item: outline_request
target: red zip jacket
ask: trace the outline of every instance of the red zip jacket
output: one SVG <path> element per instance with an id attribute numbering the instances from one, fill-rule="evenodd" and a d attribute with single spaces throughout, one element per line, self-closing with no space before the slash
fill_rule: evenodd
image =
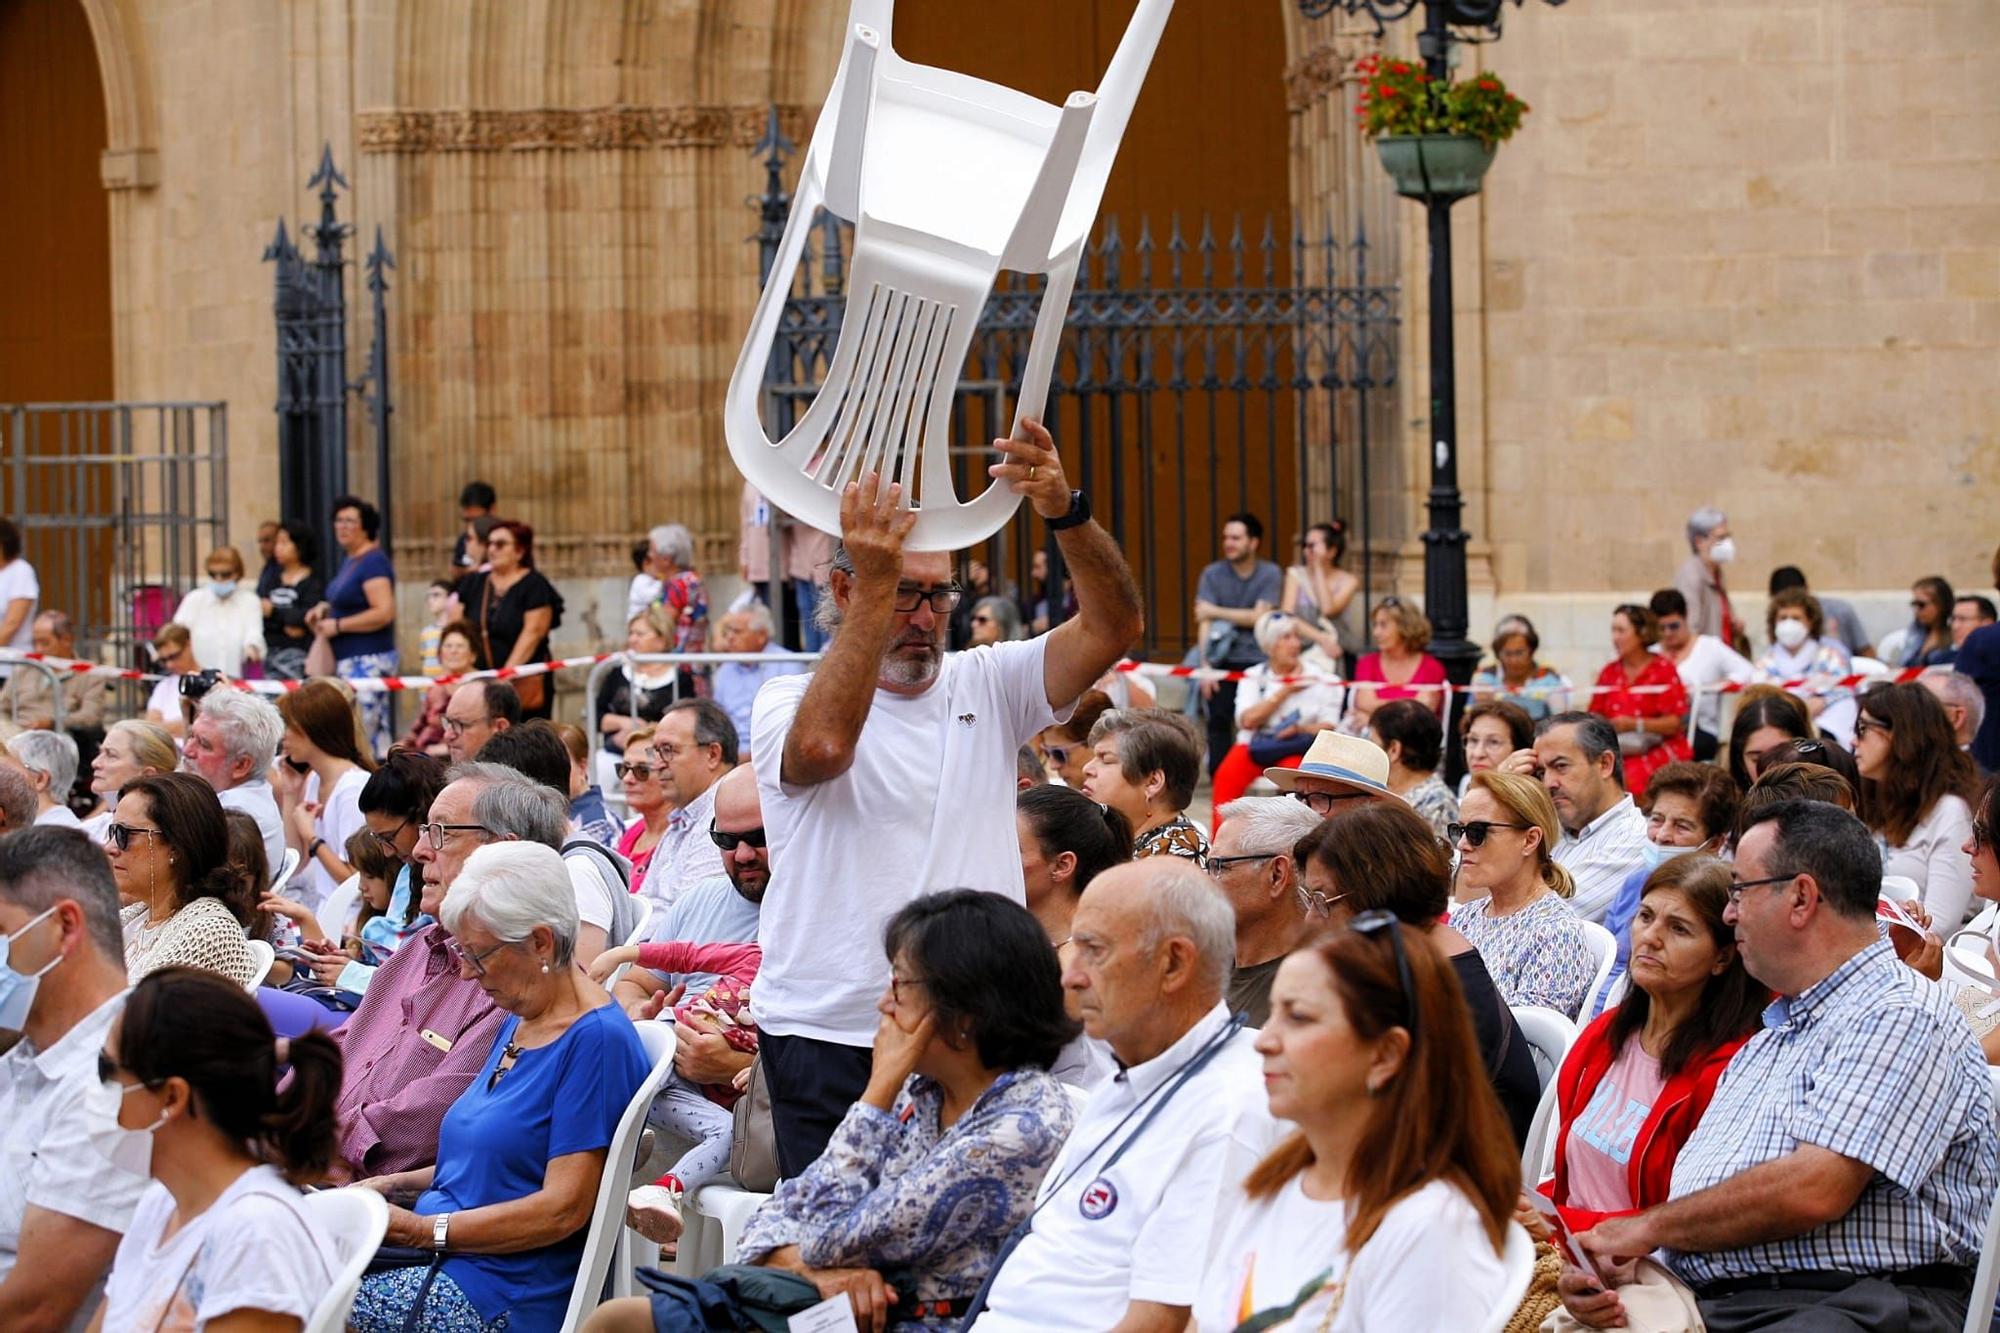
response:
<path id="1" fill-rule="evenodd" d="M 1732 1056 L 1749 1038 L 1748 1034 L 1693 1060 L 1668 1080 L 1636 1139 L 1628 1166 L 1630 1190 L 1638 1212 L 1667 1200 L 1677 1153 L 1700 1121 Z M 1565 1148 L 1573 1122 L 1583 1112 L 1614 1059 L 1609 1032 L 1614 1013 L 1606 1012 L 1583 1030 L 1557 1075 L 1558 1121 L 1553 1177 L 1540 1185 L 1541 1192 L 1561 1207 L 1564 1222 L 1575 1234 L 1616 1213 L 1571 1208 L 1568 1203 Z"/>

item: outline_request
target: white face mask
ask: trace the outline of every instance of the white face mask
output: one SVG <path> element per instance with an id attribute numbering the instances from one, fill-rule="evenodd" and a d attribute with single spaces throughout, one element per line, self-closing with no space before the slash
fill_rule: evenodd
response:
<path id="1" fill-rule="evenodd" d="M 1781 645 L 1789 650 L 1795 650 L 1809 638 L 1808 626 L 1802 621 L 1788 618 L 1777 622 L 1774 629 L 1775 638 Z"/>
<path id="2" fill-rule="evenodd" d="M 164 1113 L 144 1130 L 134 1131 L 123 1128 L 118 1121 L 124 1095 L 141 1090 L 142 1084 L 120 1085 L 98 1082 L 86 1093 L 81 1111 L 86 1132 L 93 1146 L 116 1167 L 138 1177 L 149 1177 L 153 1143 L 153 1132 L 167 1121 Z"/>
<path id="3" fill-rule="evenodd" d="M 238 584 L 236 580 L 223 580 L 221 581 L 211 581 L 210 586 L 212 592 L 218 599 L 228 599 L 237 588 Z"/>
<path id="4" fill-rule="evenodd" d="M 1717 540 L 1711 547 L 1709 554 L 1709 559 L 1719 565 L 1732 562 L 1736 555 L 1736 547 L 1732 538 L 1726 536 Z"/>

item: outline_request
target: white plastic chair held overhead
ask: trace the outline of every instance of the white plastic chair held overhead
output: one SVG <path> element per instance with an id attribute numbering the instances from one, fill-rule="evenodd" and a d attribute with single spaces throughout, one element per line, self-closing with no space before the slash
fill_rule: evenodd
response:
<path id="1" fill-rule="evenodd" d="M 1118 148 L 1173 1 L 1141 0 L 1096 93 L 1074 92 L 1061 107 L 984 80 L 903 60 L 890 45 L 894 0 L 851 0 L 845 49 L 805 160 L 785 232 L 728 389 L 724 427 L 733 458 L 747 479 L 780 508 L 818 528 L 838 534 L 840 494 L 846 483 L 871 471 L 899 484 L 919 516 L 907 543 L 911 550 L 951 550 L 974 544 L 1004 525 L 1020 501 L 1009 485 L 979 476 L 977 495 L 957 495 L 948 454 L 950 408 L 979 317 L 1000 269 L 1045 275 L 1040 307 L 1014 410 L 1013 433 L 1043 410 L 1074 280 Z M 800 257 L 820 208 L 856 225 L 846 315 L 824 384 L 784 440 L 771 441 L 759 416 L 766 371 Z"/>
<path id="2" fill-rule="evenodd" d="M 302 1333 L 342 1333 L 368 1262 L 375 1256 L 390 1218 L 384 1197 L 372 1190 L 350 1187 L 319 1191 L 305 1195 L 302 1206 L 334 1237 L 339 1252 L 332 1258 L 337 1266 L 333 1284 L 314 1307 Z"/>

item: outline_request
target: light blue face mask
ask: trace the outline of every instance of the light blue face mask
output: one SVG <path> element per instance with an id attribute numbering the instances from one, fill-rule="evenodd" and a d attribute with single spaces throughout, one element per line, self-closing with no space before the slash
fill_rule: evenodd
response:
<path id="1" fill-rule="evenodd" d="M 211 581 L 210 586 L 215 596 L 222 599 L 227 599 L 236 591 L 238 584 L 236 580 L 224 580 L 222 581 Z"/>
<path id="2" fill-rule="evenodd" d="M 11 934 L 0 937 L 0 1029 L 22 1031 L 28 1018 L 41 978 L 63 960 L 59 954 L 34 973 L 25 975 L 14 968 L 10 960 L 12 943 L 54 913 L 55 908 L 51 907 L 35 917 Z"/>
<path id="3" fill-rule="evenodd" d="M 1686 854 L 1699 852 L 1704 844 L 1698 844 L 1694 846 L 1673 846 L 1654 843 L 1649 839 L 1644 843 L 1641 856 L 1649 870 L 1657 867 L 1667 861 Z"/>

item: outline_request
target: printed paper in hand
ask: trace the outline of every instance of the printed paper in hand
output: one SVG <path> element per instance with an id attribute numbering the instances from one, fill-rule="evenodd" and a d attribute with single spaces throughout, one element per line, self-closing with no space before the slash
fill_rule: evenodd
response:
<path id="1" fill-rule="evenodd" d="M 792 1333 L 859 1333 L 850 1298 L 844 1292 L 804 1310 L 790 1315 L 788 1322 Z"/>

